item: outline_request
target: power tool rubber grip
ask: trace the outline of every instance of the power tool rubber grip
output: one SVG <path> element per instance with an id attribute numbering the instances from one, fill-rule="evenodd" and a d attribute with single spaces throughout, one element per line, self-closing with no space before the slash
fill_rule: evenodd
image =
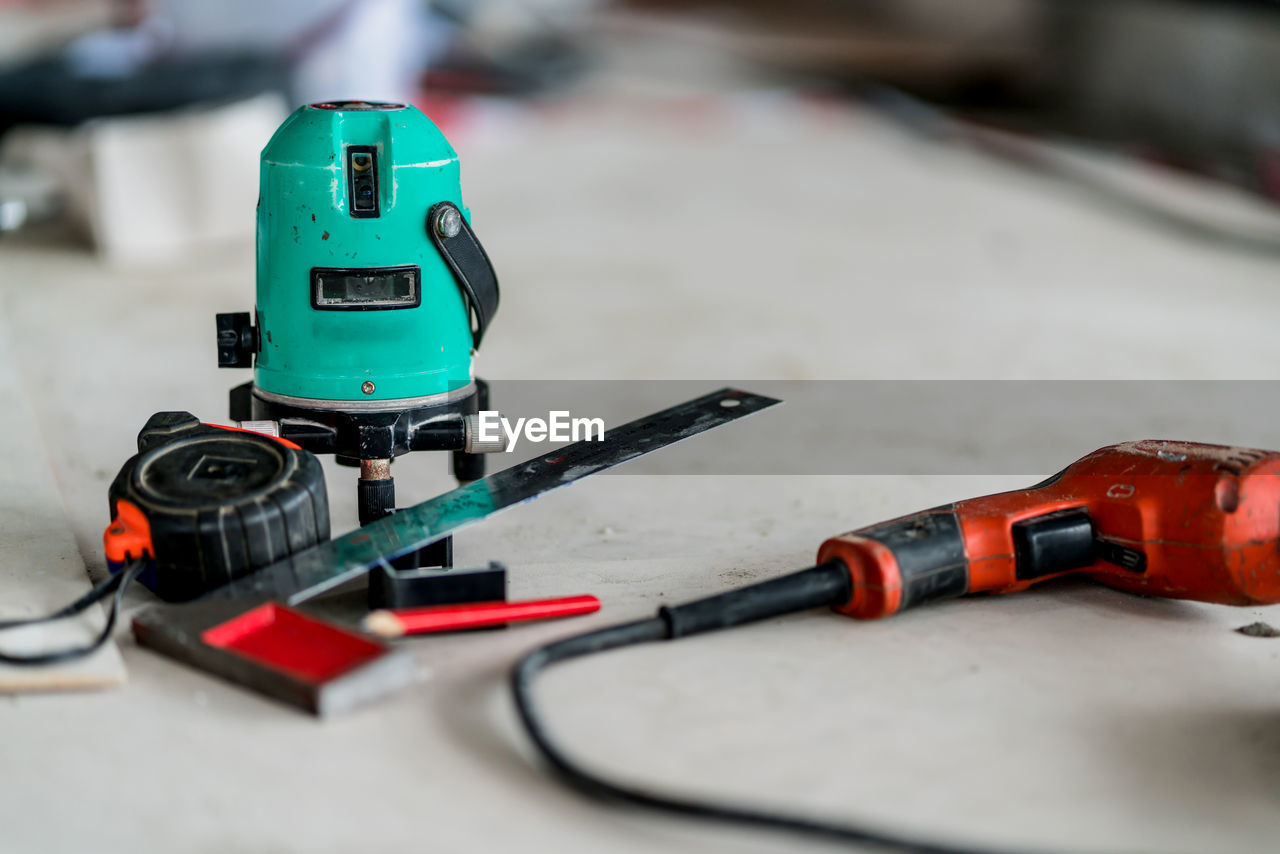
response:
<path id="1" fill-rule="evenodd" d="M 753 585 L 677 606 L 666 606 L 659 609 L 659 616 L 666 624 L 666 638 L 671 639 L 723 629 L 807 609 L 826 606 L 837 607 L 848 601 L 851 590 L 851 579 L 847 567 L 837 559 L 827 563 Z"/>
<path id="2" fill-rule="evenodd" d="M 932 601 L 962 596 L 969 591 L 969 566 L 962 529 L 954 505 L 943 507 L 858 530 L 826 540 L 820 548 L 817 559 L 820 564 L 837 558 L 849 568 L 853 585 L 852 596 L 846 604 L 837 606 L 838 611 L 855 618 L 870 619 L 889 616 L 909 607 Z"/>

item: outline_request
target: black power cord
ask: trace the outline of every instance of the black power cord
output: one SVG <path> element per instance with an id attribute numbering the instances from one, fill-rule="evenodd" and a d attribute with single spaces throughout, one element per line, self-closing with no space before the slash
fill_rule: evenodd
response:
<path id="1" fill-rule="evenodd" d="M 612 781 L 588 771 L 571 759 L 552 741 L 532 699 L 532 685 L 537 675 L 551 665 L 592 654 L 653 641 L 668 640 L 739 625 L 800 610 L 845 603 L 852 595 L 849 571 L 841 561 L 834 561 L 774 580 L 680 606 L 660 609 L 655 617 L 593 631 L 548 644 L 531 652 L 518 662 L 510 676 L 513 698 L 526 732 L 543 757 L 567 784 L 591 796 L 689 817 L 774 829 L 835 841 L 877 846 L 883 849 L 918 854 L 994 854 L 990 849 L 941 844 L 897 835 L 862 826 L 837 824 L 798 816 L 663 794 Z"/>
<path id="2" fill-rule="evenodd" d="M 103 646 L 111 636 L 117 621 L 124 594 L 128 587 L 146 567 L 146 561 L 139 560 L 130 562 L 122 570 L 96 585 L 77 600 L 50 614 L 38 617 L 14 619 L 0 621 L 0 630 L 51 622 L 81 613 L 87 608 L 114 593 L 105 625 L 94 639 L 83 645 L 27 655 L 13 654 L 0 651 L 0 663 L 23 666 L 43 665 L 61 662 L 86 656 Z"/>

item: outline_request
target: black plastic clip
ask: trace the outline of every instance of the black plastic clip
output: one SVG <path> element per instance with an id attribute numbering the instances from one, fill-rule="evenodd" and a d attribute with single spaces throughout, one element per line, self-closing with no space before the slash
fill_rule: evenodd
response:
<path id="1" fill-rule="evenodd" d="M 369 577 L 368 602 L 370 609 L 388 608 L 395 609 L 478 602 L 506 601 L 506 570 L 503 564 L 491 561 L 486 567 L 459 569 L 420 568 L 404 569 L 385 563 L 373 569 Z"/>

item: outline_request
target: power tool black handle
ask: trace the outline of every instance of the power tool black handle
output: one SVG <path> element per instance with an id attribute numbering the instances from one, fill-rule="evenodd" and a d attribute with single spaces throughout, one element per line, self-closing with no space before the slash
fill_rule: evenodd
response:
<path id="1" fill-rule="evenodd" d="M 814 567 L 761 583 L 678 606 L 661 608 L 658 615 L 667 623 L 669 639 L 721 629 L 821 606 L 834 606 L 846 602 L 852 594 L 851 579 L 847 566 L 838 559 Z"/>

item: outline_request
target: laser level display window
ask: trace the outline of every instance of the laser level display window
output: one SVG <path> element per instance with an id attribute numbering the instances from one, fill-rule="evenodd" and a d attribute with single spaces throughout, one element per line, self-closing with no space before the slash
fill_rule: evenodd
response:
<path id="1" fill-rule="evenodd" d="M 379 216 L 380 208 L 378 189 L 376 148 L 372 146 L 347 146 L 348 201 L 349 213 L 353 218 L 373 218 Z"/>
<path id="2" fill-rule="evenodd" d="M 420 272 L 417 266 L 379 268 L 315 268 L 311 269 L 312 303 L 314 308 L 324 310 L 371 310 L 412 308 L 418 306 L 421 300 L 419 284 Z"/>

